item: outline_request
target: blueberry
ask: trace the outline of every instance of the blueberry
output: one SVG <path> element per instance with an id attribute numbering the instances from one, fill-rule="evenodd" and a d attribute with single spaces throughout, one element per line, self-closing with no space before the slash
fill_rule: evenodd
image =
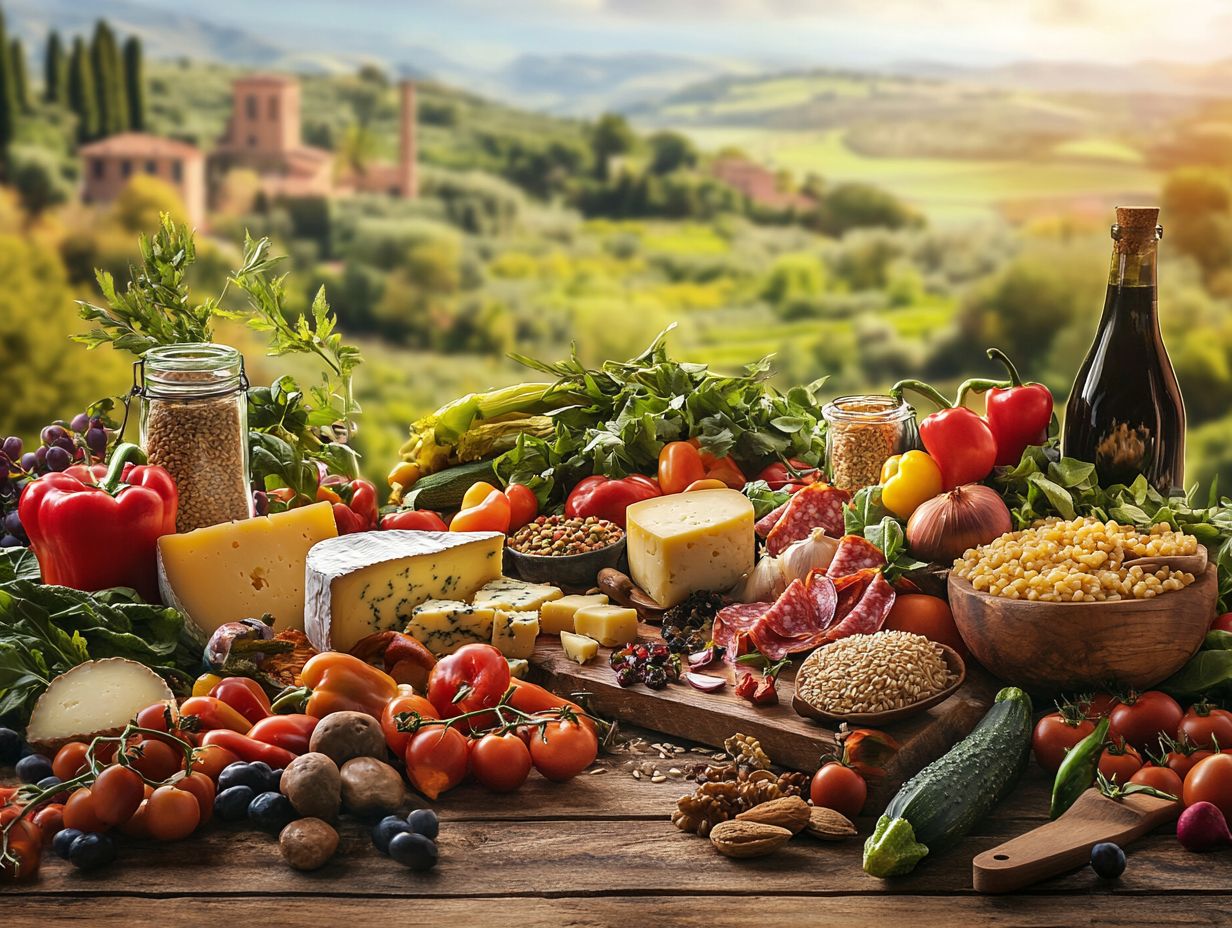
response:
<path id="1" fill-rule="evenodd" d="M 1101 878 L 1110 880 L 1118 878 L 1124 871 L 1126 867 L 1126 857 L 1123 850 L 1116 843 L 1104 842 L 1093 846 L 1091 854 L 1091 866 L 1095 873 Z"/>
<path id="2" fill-rule="evenodd" d="M 97 833 L 85 833 L 76 838 L 69 847 L 68 859 L 73 866 L 85 871 L 97 869 L 111 863 L 116 857 L 115 844 L 109 835 Z"/>
<path id="3" fill-rule="evenodd" d="M 60 778 L 53 775 L 38 781 L 37 786 L 40 790 L 44 790 L 54 787 L 63 782 Z M 55 802 L 65 802 L 67 799 L 67 792 L 60 792 L 52 796 L 50 801 Z"/>
<path id="4" fill-rule="evenodd" d="M 405 832 L 394 835 L 389 844 L 389 854 L 392 859 L 414 871 L 426 871 L 435 867 L 438 859 L 438 851 L 436 845 L 431 839 L 419 834 Z"/>
<path id="5" fill-rule="evenodd" d="M 256 795 L 248 806 L 248 818 L 255 826 L 277 835 L 283 828 L 297 817 L 293 807 L 288 799 L 280 793 L 269 791 Z"/>
<path id="6" fill-rule="evenodd" d="M 22 738 L 17 732 L 9 728 L 0 728 L 0 764 L 15 764 L 20 758 L 22 754 Z"/>
<path id="7" fill-rule="evenodd" d="M 262 762 L 251 763 L 237 762 L 226 766 L 219 774 L 217 785 L 220 791 L 236 786 L 246 786 L 252 789 L 255 794 L 271 790 L 270 780 L 272 772 L 268 765 Z"/>
<path id="8" fill-rule="evenodd" d="M 52 763 L 50 759 L 40 754 L 32 754 L 19 760 L 16 765 L 16 774 L 19 780 L 23 783 L 33 784 L 53 775 Z"/>
<path id="9" fill-rule="evenodd" d="M 389 815 L 382 819 L 372 828 L 372 840 L 375 847 L 383 854 L 388 854 L 390 840 L 398 834 L 413 831 L 407 821 L 396 815 Z"/>
<path id="10" fill-rule="evenodd" d="M 247 818 L 249 806 L 256 794 L 250 786 L 244 785 L 238 785 L 221 790 L 217 793 L 214 806 L 214 813 L 221 820 L 230 822 L 239 821 Z"/>
<path id="11" fill-rule="evenodd" d="M 52 849 L 56 855 L 65 860 L 69 860 L 69 853 L 71 845 L 76 839 L 85 833 L 75 828 L 66 828 L 56 833 L 52 841 Z"/>
<path id="12" fill-rule="evenodd" d="M 411 831 L 431 840 L 435 840 L 439 833 L 439 821 L 435 812 L 430 809 L 417 809 L 409 814 L 407 820 Z"/>

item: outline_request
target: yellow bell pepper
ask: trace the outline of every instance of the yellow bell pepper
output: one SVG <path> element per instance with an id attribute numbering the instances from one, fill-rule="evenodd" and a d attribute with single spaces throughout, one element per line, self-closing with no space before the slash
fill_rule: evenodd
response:
<path id="1" fill-rule="evenodd" d="M 900 455 L 892 456 L 886 460 L 881 471 L 882 501 L 887 509 L 899 518 L 906 519 L 923 503 L 936 496 L 942 491 L 942 475 L 938 465 L 926 452 L 913 450 Z"/>
<path id="2" fill-rule="evenodd" d="M 200 675 L 194 682 L 191 695 L 194 697 L 208 696 L 213 687 L 222 681 L 223 677 L 217 674 L 207 672 Z"/>

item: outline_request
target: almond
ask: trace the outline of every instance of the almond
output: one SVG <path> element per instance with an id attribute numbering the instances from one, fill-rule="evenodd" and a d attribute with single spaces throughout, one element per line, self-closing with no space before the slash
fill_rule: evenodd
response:
<path id="1" fill-rule="evenodd" d="M 823 807 L 812 807 L 805 828 L 806 833 L 816 838 L 829 841 L 838 841 L 858 835 L 857 830 L 852 822 L 839 812 Z"/>
<path id="2" fill-rule="evenodd" d="M 720 853 L 733 858 L 748 858 L 764 856 L 773 852 L 789 841 L 793 833 L 786 828 L 754 822 L 731 820 L 716 825 L 710 832 L 710 839 L 713 845 Z"/>
<path id="3" fill-rule="evenodd" d="M 736 820 L 772 825 L 789 830 L 793 835 L 799 833 L 810 822 L 810 806 L 798 796 L 787 796 L 762 803 L 735 816 Z"/>

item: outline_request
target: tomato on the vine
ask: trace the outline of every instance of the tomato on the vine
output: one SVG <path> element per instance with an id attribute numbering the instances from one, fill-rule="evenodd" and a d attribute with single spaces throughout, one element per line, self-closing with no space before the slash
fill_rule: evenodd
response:
<path id="1" fill-rule="evenodd" d="M 93 802 L 92 790 L 88 787 L 80 787 L 72 793 L 65 804 L 63 818 L 64 827 L 73 828 L 85 832 L 99 832 L 106 831 L 109 826 L 100 818 Z"/>
<path id="2" fill-rule="evenodd" d="M 197 800 L 199 808 L 199 820 L 201 824 L 208 822 L 212 816 L 216 791 L 215 782 L 203 772 L 199 772 L 195 771 L 175 782 L 174 786 L 178 789 L 191 793 Z"/>
<path id="3" fill-rule="evenodd" d="M 500 650 L 489 644 L 476 643 L 465 645 L 439 661 L 430 672 L 426 697 L 443 718 L 493 707 L 498 703 L 510 686 L 511 675 L 508 662 Z M 493 713 L 485 714 L 456 722 L 453 727 L 466 734 L 472 730 L 489 727 L 496 722 Z"/>
<path id="4" fill-rule="evenodd" d="M 1054 774 L 1059 768 L 1067 752 L 1093 731 L 1096 726 L 1071 704 L 1061 703 L 1058 711 L 1043 716 L 1035 726 L 1032 741 L 1034 755 L 1041 768 Z"/>
<path id="5" fill-rule="evenodd" d="M 461 783 L 467 774 L 469 755 L 467 740 L 456 728 L 433 725 L 424 728 L 409 738 L 404 755 L 407 776 L 413 786 L 426 797 L 432 800 Z"/>
<path id="6" fill-rule="evenodd" d="M 201 821 L 201 807 L 197 796 L 187 789 L 182 789 L 177 785 L 167 785 L 156 788 L 146 802 L 147 808 L 145 825 L 150 836 L 158 840 L 167 841 L 179 840 L 193 833 Z"/>
<path id="7" fill-rule="evenodd" d="M 1184 780 L 1188 773 L 1199 761 L 1212 754 L 1211 750 L 1197 749 L 1188 738 L 1175 739 L 1170 737 L 1163 737 L 1160 742 L 1162 754 L 1159 758 L 1160 762 L 1175 772 Z"/>
<path id="8" fill-rule="evenodd" d="M 1204 702 L 1200 702 L 1191 707 L 1185 714 L 1178 725 L 1177 737 L 1186 738 L 1198 747 L 1215 751 L 1232 748 L 1232 713 L 1225 709 L 1213 708 Z"/>
<path id="9" fill-rule="evenodd" d="M 390 699 L 383 710 L 380 722 L 388 747 L 397 756 L 403 756 L 413 732 L 397 730 L 397 717 L 403 713 L 418 714 L 424 718 L 439 719 L 440 715 L 432 704 L 424 697 L 407 692 L 398 694 Z"/>
<path id="10" fill-rule="evenodd" d="M 91 804 L 98 819 L 108 826 L 117 826 L 128 820 L 134 814 L 144 797 L 144 783 L 141 776 L 137 771 L 121 765 L 113 765 L 105 769 L 99 774 L 91 788 L 92 794 Z"/>
<path id="11" fill-rule="evenodd" d="M 125 752 L 132 767 L 148 779 L 158 781 L 167 779 L 183 768 L 185 758 L 183 751 L 163 741 L 143 738 L 125 748 Z"/>
<path id="12" fill-rule="evenodd" d="M 63 821 L 64 803 L 52 803 L 45 804 L 28 818 L 39 828 L 44 840 L 52 839 L 64 826 Z"/>
<path id="13" fill-rule="evenodd" d="M 24 880 L 31 879 L 37 875 L 41 859 L 43 836 L 38 826 L 25 818 L 11 826 L 8 832 L 8 846 L 9 858 L 0 862 L 0 875 L 13 880 Z"/>
<path id="14" fill-rule="evenodd" d="M 240 758 L 233 752 L 217 744 L 211 744 L 194 748 L 192 768 L 193 773 L 201 772 L 216 783 L 220 772 L 232 763 L 240 762 Z"/>
<path id="15" fill-rule="evenodd" d="M 1142 758 L 1136 749 L 1127 743 L 1109 745 L 1103 752 L 1098 763 L 1098 769 L 1109 781 L 1113 780 L 1122 785 L 1127 784 L 1131 777 L 1141 769 L 1143 765 Z"/>
<path id="16" fill-rule="evenodd" d="M 1184 780 L 1183 793 L 1183 801 L 1187 807 L 1197 802 L 1206 801 L 1218 807 L 1226 819 L 1232 820 L 1232 754 L 1219 753 L 1205 758 L 1195 765 Z"/>
<path id="17" fill-rule="evenodd" d="M 1152 787 L 1160 791 L 1179 798 L 1182 794 L 1183 780 L 1177 773 L 1165 766 L 1148 765 L 1141 768 L 1130 777 L 1129 783 Z"/>
<path id="18" fill-rule="evenodd" d="M 1088 720 L 1098 723 L 1104 716 L 1109 716 L 1114 708 L 1121 703 L 1119 698 L 1113 694 L 1105 691 L 1101 691 L 1078 699 L 1079 703 L 1085 705 L 1085 715 Z"/>
<path id="19" fill-rule="evenodd" d="M 1171 696 L 1159 691 L 1149 691 L 1141 693 L 1131 693 L 1110 712 L 1110 738 L 1115 741 L 1124 741 L 1139 750 L 1149 748 L 1158 743 L 1161 734 L 1171 736 L 1176 733 L 1184 714 L 1182 707 Z"/>
<path id="20" fill-rule="evenodd" d="M 67 781 L 74 778 L 83 771 L 86 763 L 86 756 L 90 746 L 86 742 L 72 741 L 62 746 L 55 756 L 52 762 L 52 773 L 62 781 Z"/>
<path id="21" fill-rule="evenodd" d="M 546 778 L 558 782 L 567 780 L 579 774 L 596 759 L 598 751 L 598 742 L 594 731 L 573 720 L 562 719 L 547 723 L 532 734 L 529 748 L 534 767 Z"/>
<path id="22" fill-rule="evenodd" d="M 859 815 L 867 799 L 867 785 L 863 777 L 854 769 L 838 761 L 829 761 L 821 766 L 812 778 L 810 785 L 810 798 L 815 806 L 831 809 L 849 818 L 854 818 Z"/>
<path id="23" fill-rule="evenodd" d="M 515 733 L 498 734 L 489 732 L 472 745 L 470 752 L 470 768 L 476 780 L 489 789 L 498 792 L 509 792 L 521 786 L 527 778 L 532 766 L 532 757 L 526 742 Z"/>

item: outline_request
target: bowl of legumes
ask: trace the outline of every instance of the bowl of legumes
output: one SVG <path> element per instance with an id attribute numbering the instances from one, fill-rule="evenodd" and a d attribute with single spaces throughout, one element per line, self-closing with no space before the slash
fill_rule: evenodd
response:
<path id="1" fill-rule="evenodd" d="M 619 566 L 625 550 L 625 532 L 612 522 L 594 517 L 571 518 L 560 515 L 539 517 L 510 535 L 505 548 L 508 565 L 522 579 L 532 582 L 547 582 L 567 587 L 588 588 L 593 586 L 598 572 L 603 568 Z"/>
<path id="2" fill-rule="evenodd" d="M 1197 539 L 1161 523 L 1146 530 L 1086 516 L 1071 520 L 1049 519 L 967 551 L 953 563 L 948 582 L 950 602 L 958 629 L 973 655 L 996 676 L 1039 693 L 1116 686 L 1142 689 L 1156 685 L 1178 670 L 1199 648 L 1215 614 L 1218 591 L 1217 568 L 1208 564 Z"/>

